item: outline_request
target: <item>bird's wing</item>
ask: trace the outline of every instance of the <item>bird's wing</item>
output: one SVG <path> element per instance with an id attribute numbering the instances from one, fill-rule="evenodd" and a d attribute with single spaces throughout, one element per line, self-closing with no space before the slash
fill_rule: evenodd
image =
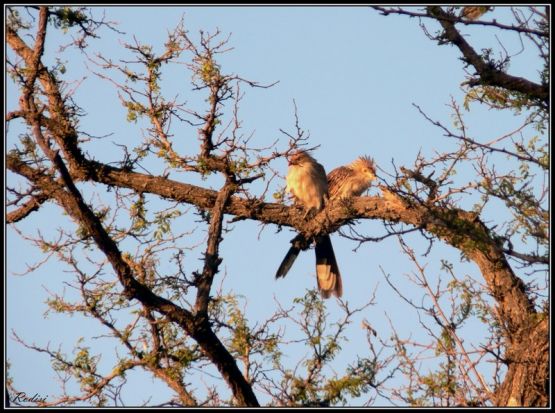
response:
<path id="1" fill-rule="evenodd" d="M 317 162 L 315 162 L 315 167 L 318 175 L 322 177 L 326 176 L 325 168 L 319 163 Z"/>
<path id="2" fill-rule="evenodd" d="M 348 178 L 352 175 L 352 171 L 348 168 L 344 166 L 336 168 L 329 173 L 327 177 L 328 181 L 328 188 L 330 200 L 331 199 L 335 198 L 341 191 L 342 186 Z"/>
<path id="3" fill-rule="evenodd" d="M 320 186 L 320 190 L 324 192 L 325 195 L 328 195 L 328 186 L 326 174 L 325 169 L 321 164 L 316 162 L 314 166 L 316 174 L 316 178 L 317 182 Z"/>

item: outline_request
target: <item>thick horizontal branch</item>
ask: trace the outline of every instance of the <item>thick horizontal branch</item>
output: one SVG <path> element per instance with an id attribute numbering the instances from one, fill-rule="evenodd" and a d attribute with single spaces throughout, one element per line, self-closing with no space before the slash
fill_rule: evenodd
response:
<path id="1" fill-rule="evenodd" d="M 208 210 L 213 208 L 219 192 L 176 181 L 160 176 L 152 176 L 139 173 L 126 171 L 92 161 L 88 163 L 86 175 L 89 179 L 111 186 L 128 188 L 140 193 L 149 193 L 158 195 L 163 198 L 194 205 L 201 209 Z M 289 226 L 293 226 L 289 208 L 285 205 L 264 203 L 257 200 L 249 200 L 233 196 L 228 202 L 224 212 L 243 219 L 252 219 L 267 223 Z M 303 216 L 299 211 L 298 217 Z"/>
<path id="2" fill-rule="evenodd" d="M 534 309 L 525 292 L 525 285 L 513 272 L 505 258 L 502 248 L 497 244 L 485 225 L 481 223 L 475 214 L 461 210 L 418 204 L 397 196 L 379 197 L 357 197 L 347 206 L 343 203 L 331 205 L 311 220 L 303 220 L 304 211 L 281 204 L 271 203 L 231 196 L 225 208 L 225 213 L 232 215 L 239 219 L 252 219 L 260 222 L 292 227 L 309 238 L 315 235 L 334 232 L 346 223 L 354 219 L 377 219 L 392 222 L 403 222 L 427 231 L 463 252 L 478 265 L 490 288 L 490 293 L 499 300 L 512 329 L 516 329 Z M 208 210 L 214 207 L 219 192 L 175 181 L 166 178 L 150 176 L 139 173 L 126 171 L 91 161 L 87 176 L 95 181 L 109 185 L 128 188 L 138 192 L 156 194 L 163 198 L 194 205 L 199 208 Z"/>

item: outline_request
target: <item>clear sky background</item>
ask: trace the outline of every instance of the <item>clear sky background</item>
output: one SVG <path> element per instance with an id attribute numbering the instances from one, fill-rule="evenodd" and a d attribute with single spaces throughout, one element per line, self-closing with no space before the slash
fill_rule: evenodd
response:
<path id="1" fill-rule="evenodd" d="M 367 7 L 96 7 L 95 14 L 105 13 L 125 35 L 102 30 L 100 40 L 90 40 L 90 56 L 99 51 L 105 56 L 115 59 L 131 57 L 121 44 L 132 41 L 133 34 L 140 42 L 149 43 L 161 54 L 168 31 L 176 26 L 182 17 L 192 37 L 198 39 L 198 30 L 231 33 L 230 44 L 234 49 L 220 58 L 222 71 L 263 83 L 280 82 L 270 89 L 253 89 L 243 86 L 244 97 L 239 113 L 245 135 L 254 132 L 253 146 L 263 147 L 280 138 L 280 150 L 287 146 L 287 138 L 278 129 L 294 132 L 293 99 L 297 106 L 301 126 L 310 133 L 310 145 L 321 145 L 314 155 L 328 171 L 363 154 L 372 155 L 380 169 L 379 176 L 389 181 L 388 173 L 393 173 L 392 163 L 411 167 L 419 151 L 427 157 L 456 146 L 420 115 L 411 104 L 416 103 L 430 116 L 450 126 L 450 98 L 462 104 L 463 94 L 459 87 L 465 76 L 457 48 L 438 45 L 427 38 L 414 18 L 385 16 Z M 94 337 L 105 333 L 94 320 L 52 314 L 45 319 L 47 290 L 61 293 L 72 276 L 55 259 L 28 276 L 16 276 L 41 257 L 40 251 L 7 228 L 7 356 L 16 386 L 30 394 L 57 395 L 58 384 L 47 356 L 25 349 L 12 340 L 12 329 L 25 341 L 70 352 L 79 337 Z M 376 302 L 355 318 L 340 356 L 333 364 L 340 374 L 348 363 L 356 361 L 355 354 L 367 355 L 365 334 L 359 322 L 366 318 L 385 341 L 392 335 L 389 318 L 401 337 L 425 338 L 416 314 L 387 284 L 381 271 L 390 274 L 401 290 L 419 299 L 423 295 L 407 282 L 404 274 L 414 271 L 395 239 L 365 244 L 354 253 L 357 244 L 335 235 L 331 236 L 343 277 L 345 298 L 353 308 L 367 302 L 376 289 Z M 275 271 L 295 234 L 287 229 L 277 233 L 274 226 L 261 227 L 257 222 L 238 222 L 222 243 L 223 264 L 214 286 L 219 285 L 225 275 L 222 287 L 245 297 L 247 317 L 254 323 L 276 311 L 276 298 L 286 308 L 293 300 L 315 286 L 313 250 L 302 253 L 285 280 L 274 281 Z M 97 136 L 112 134 L 107 138 L 85 144 L 88 154 L 103 162 L 120 160 L 122 152 L 113 143 L 132 145 L 142 139 L 141 123 L 129 123 L 112 85 L 95 77 L 85 65 L 85 56 L 73 49 L 58 55 L 56 45 L 68 42 L 69 37 L 50 29 L 45 58 L 51 65 L 57 57 L 67 62 L 66 80 L 86 79 L 79 83 L 75 98 L 88 114 L 81 120 L 81 129 Z M 474 106 L 467 118 L 470 136 L 486 142 L 519 126 L 518 120 L 510 114 L 490 111 Z M 74 228 L 57 206 L 46 205 L 16 227 L 26 234 L 41 233 L 54 239 L 56 227 Z M 127 403 L 138 404 L 150 397 L 153 403 L 166 401 L 170 394 L 164 384 L 138 373 L 129 374 L 130 386 L 122 393 Z M 439 259 L 450 260 L 461 277 L 466 274 L 481 279 L 474 264 L 460 263 L 458 250 L 437 244 L 428 257 L 421 257 L 434 281 L 441 276 Z M 171 97 L 176 94 L 198 109 L 203 109 L 202 98 L 191 93 L 190 74 L 182 65 L 169 68 L 162 86 Z M 528 49 L 513 59 L 510 73 L 538 81 L 536 61 Z M 488 46 L 500 50 L 492 29 L 463 28 L 477 49 Z M 91 350 L 103 353 L 102 367 L 109 368 L 115 343 L 107 338 L 90 341 Z M 196 130 L 183 127 L 176 135 L 178 149 L 198 150 Z M 357 227 L 360 232 L 376 236 L 384 233 L 380 223 L 362 220 Z M 171 178 L 218 188 L 218 179 L 201 182 L 186 174 L 171 174 Z M 504 39 L 504 46 L 511 55 L 522 49 L 517 37 Z M 285 356 L 293 362 L 307 352 L 301 347 L 291 346 Z M 410 236 L 411 245 L 421 254 L 428 246 L 418 236 Z M 472 322 L 466 327 L 471 337 L 480 337 L 485 327 Z M 193 253 L 188 272 L 201 268 L 200 249 Z M 273 181 L 266 201 L 271 202 L 271 194 L 285 185 L 283 177 Z M 459 184 L 474 179 L 470 171 L 463 171 L 453 179 Z M 8 110 L 15 108 L 13 85 L 7 83 Z M 333 321 L 340 316 L 335 300 L 326 301 Z M 288 166 L 280 159 L 272 165 L 284 175 Z M 204 236 L 203 227 L 186 244 L 192 245 Z M 475 199 L 463 199 L 460 205 L 469 209 Z M 486 210 L 484 220 L 493 219 L 496 211 Z M 507 11 L 497 7 L 495 14 L 501 20 Z M 17 128 L 15 124 L 10 131 L 11 147 Z M 262 191 L 262 184 L 253 185 L 253 193 Z M 148 197 L 153 210 L 157 204 L 154 197 Z M 426 22 L 432 32 L 437 28 L 430 22 Z"/>

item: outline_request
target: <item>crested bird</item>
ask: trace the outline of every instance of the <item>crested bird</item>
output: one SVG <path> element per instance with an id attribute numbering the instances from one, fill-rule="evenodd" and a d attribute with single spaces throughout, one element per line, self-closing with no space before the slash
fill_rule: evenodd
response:
<path id="1" fill-rule="evenodd" d="M 349 198 L 362 195 L 371 185 L 372 181 L 376 178 L 376 171 L 374 162 L 369 156 L 361 156 L 348 165 L 336 168 L 327 175 L 329 196 L 330 200 Z"/>

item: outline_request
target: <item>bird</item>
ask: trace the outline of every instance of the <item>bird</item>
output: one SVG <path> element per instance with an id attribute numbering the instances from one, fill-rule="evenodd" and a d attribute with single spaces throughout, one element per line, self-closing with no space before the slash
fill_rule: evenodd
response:
<path id="1" fill-rule="evenodd" d="M 374 162 L 369 156 L 361 156 L 348 165 L 336 168 L 327 175 L 329 199 L 332 200 L 349 198 L 362 195 L 371 185 L 372 181 L 376 179 L 376 171 Z"/>
<path id="2" fill-rule="evenodd" d="M 465 18 L 471 20 L 475 20 L 479 18 L 486 13 L 492 9 L 494 8 L 490 6 L 467 6 L 463 8 L 461 12 L 460 17 Z"/>
<path id="3" fill-rule="evenodd" d="M 292 194 L 295 202 L 300 203 L 306 211 L 303 217 L 304 220 L 309 213 L 322 211 L 328 199 L 328 185 L 326 173 L 324 167 L 320 164 L 306 151 L 300 150 L 289 156 L 289 168 L 286 180 L 286 191 Z M 342 294 L 342 281 L 330 237 L 326 234 L 314 237 L 315 248 L 317 281 L 319 290 L 323 298 L 329 298 L 332 294 L 340 298 Z M 310 242 L 301 233 L 291 241 L 291 246 L 276 273 L 276 278 L 285 277 L 301 250 L 309 248 Z"/>
<path id="4" fill-rule="evenodd" d="M 305 151 L 297 151 L 288 158 L 289 168 L 286 180 L 286 191 L 291 193 L 296 202 L 301 203 L 306 210 L 304 217 L 305 219 L 309 212 L 316 210 L 317 212 L 323 209 L 328 196 L 328 187 L 326 175 L 324 167 Z"/>

